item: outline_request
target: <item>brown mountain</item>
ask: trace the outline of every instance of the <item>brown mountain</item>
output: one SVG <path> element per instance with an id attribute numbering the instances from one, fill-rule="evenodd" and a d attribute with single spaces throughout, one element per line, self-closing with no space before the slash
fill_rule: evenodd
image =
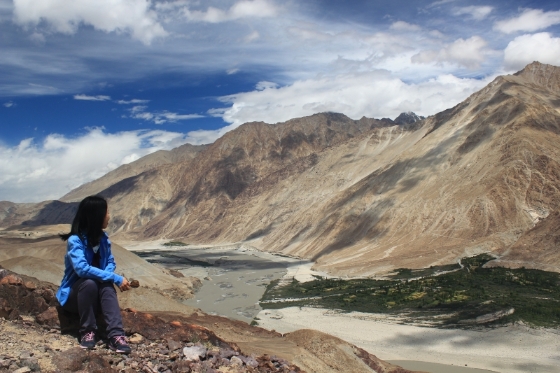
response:
<path id="1" fill-rule="evenodd" d="M 95 194 L 119 182 L 124 179 L 136 176 L 148 170 L 170 164 L 190 161 L 195 158 L 198 153 L 207 147 L 204 145 L 200 146 L 196 146 L 189 144 L 185 144 L 170 151 L 161 150 L 150 154 L 128 164 L 123 165 L 112 171 L 100 178 L 85 184 L 77 188 L 60 198 L 60 201 L 69 202 L 77 202 L 90 195 Z"/>
<path id="2" fill-rule="evenodd" d="M 498 256 L 502 264 L 560 270 L 556 240 L 549 237 L 557 223 L 551 220 L 560 207 L 560 138 L 560 68 L 535 62 L 516 74 L 496 78 L 492 83 L 453 108 L 412 124 L 398 125 L 389 120 L 362 119 L 356 122 L 340 114 L 325 113 L 277 124 L 247 123 L 230 132 L 197 154 L 193 160 L 154 166 L 141 173 L 123 179 L 102 190 L 93 188 L 110 198 L 113 218 L 111 229 L 123 238 L 148 239 L 157 237 L 180 238 L 188 242 L 217 243 L 246 241 L 258 249 L 311 258 L 319 268 L 338 274 L 367 275 L 387 272 L 400 267 L 422 267 L 453 262 L 463 256 L 489 251 Z M 1 208 L 4 217 L 1 225 L 36 222 L 40 213 L 19 213 L 19 204 Z M 523 245 L 537 246 L 539 256 Z"/>

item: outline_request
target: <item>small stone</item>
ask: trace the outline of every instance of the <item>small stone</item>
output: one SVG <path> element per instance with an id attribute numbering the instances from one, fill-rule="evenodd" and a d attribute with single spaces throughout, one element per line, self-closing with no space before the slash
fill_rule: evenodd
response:
<path id="1" fill-rule="evenodd" d="M 237 367 L 241 367 L 243 365 L 243 361 L 238 357 L 236 356 L 232 356 L 230 360 L 232 366 Z"/>
<path id="2" fill-rule="evenodd" d="M 32 353 L 28 351 L 21 351 L 20 356 L 19 354 L 19 359 L 24 359 L 29 358 L 33 356 L 33 353 Z"/>
<path id="3" fill-rule="evenodd" d="M 33 282 L 29 281 L 25 281 L 27 282 L 23 282 L 25 283 L 23 284 L 26 289 L 29 290 L 33 291 L 33 290 L 37 289 L 36 285 Z"/>
<path id="4" fill-rule="evenodd" d="M 253 357 L 249 357 L 243 358 L 243 357 L 241 358 L 246 365 L 254 368 L 258 367 L 258 363 L 256 359 Z"/>
<path id="5" fill-rule="evenodd" d="M 32 371 L 40 371 L 40 367 L 38 361 L 38 359 L 34 358 L 21 359 L 20 364 L 24 366 L 22 367 L 27 367 Z"/>
<path id="6" fill-rule="evenodd" d="M 235 355 L 235 351 L 231 349 L 223 349 L 221 350 L 220 351 L 220 357 L 227 359 Z"/>
<path id="7" fill-rule="evenodd" d="M 167 339 L 167 346 L 169 350 L 170 351 L 174 351 L 180 349 L 182 345 L 178 342 L 174 340 L 169 339 L 168 341 Z"/>
<path id="8" fill-rule="evenodd" d="M 4 360 L 0 360 L 0 368 L 8 368 L 11 364 L 11 360 L 7 359 L 2 359 Z"/>
<path id="9" fill-rule="evenodd" d="M 205 347 L 201 346 L 193 346 L 191 347 L 185 347 L 183 350 L 183 354 L 186 360 L 193 361 L 199 361 L 201 357 L 202 358 L 206 357 L 206 355 L 207 351 Z"/>
<path id="10" fill-rule="evenodd" d="M 128 338 L 129 343 L 134 344 L 139 344 L 144 341 L 144 337 L 141 335 L 137 333 L 134 334 Z"/>
<path id="11" fill-rule="evenodd" d="M 22 285 L 23 281 L 20 277 L 13 274 L 10 274 L 4 277 L 0 280 L 0 284 L 18 285 Z"/>
<path id="12" fill-rule="evenodd" d="M 12 372 L 14 373 L 26 373 L 31 372 L 31 369 L 28 367 L 24 367 L 17 369 Z"/>

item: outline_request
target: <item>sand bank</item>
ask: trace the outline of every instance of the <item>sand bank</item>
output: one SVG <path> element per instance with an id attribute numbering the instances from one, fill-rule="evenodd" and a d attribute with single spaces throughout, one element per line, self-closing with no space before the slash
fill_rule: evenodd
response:
<path id="1" fill-rule="evenodd" d="M 318 309 L 302 307 L 292 307 L 278 310 L 263 310 L 258 314 L 259 326 L 285 333 L 304 328 L 315 329 L 338 337 L 356 345 L 384 360 L 393 361 L 411 360 L 482 369 L 504 373 L 524 373 L 535 372 L 558 373 L 560 365 L 560 330 L 534 329 L 519 325 L 490 329 L 473 330 L 439 329 L 397 324 L 397 319 L 381 314 L 350 313 L 346 314 Z"/>
<path id="2" fill-rule="evenodd" d="M 171 263 L 162 261 L 163 266 L 180 270 L 183 274 L 202 278 L 204 284 L 190 304 L 209 312 L 250 322 L 253 316 L 259 317 L 259 326 L 285 333 L 304 328 L 316 329 L 338 337 L 365 349 L 383 360 L 393 361 L 402 366 L 434 373 L 481 373 L 489 371 L 504 373 L 558 373 L 560 364 L 560 330 L 533 329 L 520 325 L 491 329 L 469 330 L 447 330 L 400 324 L 401 320 L 397 317 L 381 314 L 351 313 L 346 314 L 318 309 L 293 307 L 279 310 L 261 310 L 257 303 L 264 291 L 264 286 L 271 280 L 282 276 L 286 282 L 294 278 L 302 282 L 313 280 L 315 276 L 328 276 L 324 273 L 312 270 L 312 263 L 258 251 L 246 245 L 163 247 L 164 240 L 155 242 L 127 244 L 127 248 L 133 251 L 156 250 L 172 251 L 179 256 L 184 255 L 190 259 L 203 260 L 219 265 L 211 267 L 187 266 L 178 259 Z"/>

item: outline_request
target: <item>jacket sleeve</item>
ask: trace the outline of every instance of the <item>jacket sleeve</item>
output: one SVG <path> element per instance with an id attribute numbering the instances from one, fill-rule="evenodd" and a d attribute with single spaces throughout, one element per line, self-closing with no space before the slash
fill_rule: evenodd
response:
<path id="1" fill-rule="evenodd" d="M 120 286 L 123 281 L 123 277 L 112 272 L 113 271 L 102 270 L 90 265 L 87 261 L 85 254 L 86 247 L 78 236 L 71 236 L 68 240 L 68 252 L 67 254 L 77 275 L 82 278 L 88 278 L 106 282 L 112 282 Z M 114 267 L 114 259 L 112 259 L 113 263 L 113 269 Z"/>
<path id="2" fill-rule="evenodd" d="M 114 258 L 113 254 L 112 256 L 111 243 L 109 239 L 107 239 L 107 253 L 108 255 L 107 260 L 107 264 L 105 268 L 105 271 L 109 272 L 114 273 L 114 272 L 116 268 L 116 264 Z"/>

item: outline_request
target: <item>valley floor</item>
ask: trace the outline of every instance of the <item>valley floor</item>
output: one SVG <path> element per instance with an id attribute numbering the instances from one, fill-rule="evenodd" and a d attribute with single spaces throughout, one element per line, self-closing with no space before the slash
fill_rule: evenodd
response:
<path id="1" fill-rule="evenodd" d="M 287 333 L 304 328 L 311 328 L 333 335 L 358 346 L 386 361 L 398 361 L 407 360 L 427 362 L 482 369 L 503 373 L 556 373 L 560 364 L 560 330 L 552 329 L 535 329 L 522 325 L 516 325 L 489 329 L 483 328 L 477 330 L 441 329 L 398 324 L 399 320 L 392 316 L 383 314 L 347 313 L 304 307 L 291 307 L 277 310 L 263 310 L 257 315 L 259 326 L 282 333 Z M 472 373 L 481 372 L 474 369 Z M 465 370 L 456 370 L 457 373 Z"/>
<path id="2" fill-rule="evenodd" d="M 269 309 L 262 310 L 256 317 L 259 326 L 285 334 L 303 328 L 315 329 L 335 336 L 364 349 L 382 359 L 402 366 L 406 368 L 434 373 L 483 373 L 487 372 L 512 373 L 557 373 L 560 365 L 560 329 L 533 328 L 520 324 L 491 328 L 482 327 L 476 330 L 452 329 L 443 329 L 410 325 L 410 319 L 407 326 L 398 316 L 387 314 L 378 314 L 354 312 L 346 313 L 330 310 L 306 307 L 290 307 L 275 310 Z M 313 271 L 310 264 L 291 266 L 285 276 L 286 281 L 294 278 L 301 282 L 313 280 L 315 276 L 322 276 L 326 274 Z"/>
<path id="3" fill-rule="evenodd" d="M 348 313 L 305 307 L 291 307 L 275 310 L 266 309 L 259 312 L 255 319 L 260 327 L 285 334 L 300 329 L 314 329 L 333 335 L 358 346 L 384 360 L 392 361 L 407 368 L 435 373 L 483 373 L 487 372 L 512 373 L 556 373 L 560 364 L 560 329 L 530 328 L 521 324 L 492 328 L 482 328 L 475 330 L 429 328 L 411 325 L 403 325 L 399 317 L 393 315 L 352 312 Z M 315 276 L 323 276 L 327 274 L 312 270 L 312 263 L 295 260 L 253 250 L 249 247 L 234 245 L 183 248 L 162 247 L 163 241 L 148 243 L 125 244 L 127 248 L 138 253 L 151 251 L 155 253 L 160 250 L 173 250 L 177 255 L 188 250 L 190 259 L 205 260 L 214 263 L 217 257 L 221 262 L 218 268 L 225 270 L 224 274 L 214 274 L 212 279 L 207 278 L 193 301 L 200 300 L 200 305 L 205 304 L 206 297 L 220 309 L 219 314 L 225 314 L 225 302 L 216 302 L 214 298 L 226 295 L 233 291 L 240 294 L 254 292 L 257 288 L 261 295 L 264 288 L 244 280 L 256 275 L 255 264 L 243 257 L 248 254 L 264 259 L 266 263 L 275 262 L 279 265 L 274 271 L 283 271 L 285 281 L 294 278 L 303 282 L 313 280 Z M 184 270 L 180 260 L 173 263 L 158 263 L 178 269 L 186 275 L 192 275 L 204 278 L 210 274 L 209 269 L 195 265 Z M 248 297 L 231 297 L 247 303 L 237 307 L 255 306 L 255 299 Z M 210 286 L 211 281 L 220 286 L 229 281 L 236 286 L 216 289 Z M 194 253 L 208 250 L 206 259 Z M 233 277 L 225 282 L 227 276 Z"/>

